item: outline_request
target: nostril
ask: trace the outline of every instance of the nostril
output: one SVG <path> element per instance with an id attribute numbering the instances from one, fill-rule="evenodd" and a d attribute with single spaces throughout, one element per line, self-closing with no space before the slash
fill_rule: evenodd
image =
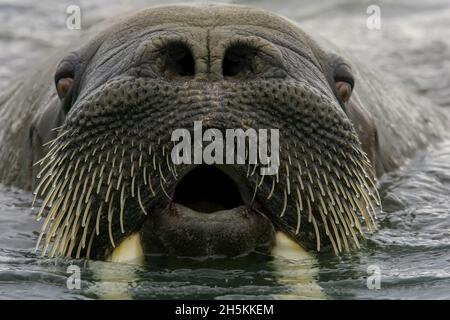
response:
<path id="1" fill-rule="evenodd" d="M 255 49 L 245 45 L 238 44 L 232 46 L 226 50 L 223 61 L 223 77 L 240 77 L 248 75 L 254 72 L 254 62 L 256 55 Z"/>
<path id="2" fill-rule="evenodd" d="M 182 76 L 180 77 L 193 76 L 195 73 L 195 62 L 192 54 L 189 48 L 185 44 L 179 43 L 172 43 L 167 46 L 165 51 L 167 55 L 166 58 L 166 72 L 174 76 Z"/>

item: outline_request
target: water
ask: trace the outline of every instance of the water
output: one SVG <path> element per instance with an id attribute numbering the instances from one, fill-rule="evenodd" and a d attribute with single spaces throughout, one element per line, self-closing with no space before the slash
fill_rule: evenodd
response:
<path id="1" fill-rule="evenodd" d="M 298 259 L 278 256 L 275 260 L 259 252 L 244 258 L 205 261 L 153 257 L 146 266 L 39 258 L 33 252 L 39 226 L 31 209 L 32 194 L 0 185 L 0 298 L 86 299 L 95 298 L 268 298 L 395 299 L 450 299 L 450 141 L 444 141 L 421 152 L 397 171 L 384 176 L 380 180 L 384 211 L 378 216 L 380 230 L 369 237 L 364 248 L 360 251 L 338 257 L 328 254 L 316 259 Z M 273 1 L 248 1 L 244 3 L 268 9 L 298 21 L 305 30 L 313 31 L 335 42 L 363 61 L 367 61 L 410 90 L 425 96 L 444 108 L 450 106 L 450 6 L 447 0 L 415 1 L 375 1 L 381 7 L 382 29 L 375 31 L 366 28 L 366 7 L 374 1 L 304 1 L 293 0 L 280 3 Z M 79 33 L 65 28 L 65 9 L 70 4 L 79 4 L 82 10 L 82 27 L 85 28 L 109 16 L 132 9 L 157 3 L 150 1 L 77 1 L 45 0 L 37 2 L 30 0 L 0 1 L 0 90 L 19 73 L 29 70 L 50 50 L 71 41 Z M 69 290 L 67 286 L 67 268 L 72 264 L 81 268 L 81 289 Z M 374 266 L 381 271 L 381 289 L 369 290 L 367 285 L 369 266 Z"/>

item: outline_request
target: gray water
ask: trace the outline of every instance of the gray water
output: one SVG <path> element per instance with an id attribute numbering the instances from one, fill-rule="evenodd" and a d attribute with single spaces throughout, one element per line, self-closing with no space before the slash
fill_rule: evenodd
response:
<path id="1" fill-rule="evenodd" d="M 137 266 L 104 262 L 92 262 L 58 259 L 43 259 L 33 253 L 39 223 L 34 221 L 35 213 L 31 209 L 31 193 L 0 185 L 0 299 L 22 299 L 159 298 L 261 298 L 284 297 L 292 298 L 369 299 L 450 299 L 450 141 L 444 141 L 421 152 L 398 170 L 382 177 L 379 181 L 384 210 L 379 215 L 379 232 L 369 236 L 365 247 L 360 251 L 337 257 L 325 254 L 313 259 L 300 261 L 280 257 L 275 261 L 270 257 L 257 252 L 247 257 L 224 260 L 198 260 L 152 257 L 146 266 Z M 313 31 L 333 41 L 363 61 L 367 62 L 410 90 L 425 96 L 444 108 L 450 108 L 450 4 L 448 0 L 359 1 L 305 1 L 291 0 L 282 2 L 268 1 L 249 1 L 241 2 L 274 11 L 298 22 L 305 30 Z M 82 11 L 82 28 L 86 28 L 109 16 L 136 8 L 159 3 L 155 1 L 122 1 L 0 0 L 0 91 L 19 73 L 32 69 L 53 48 L 61 46 L 75 38 L 79 32 L 65 28 L 65 10 L 69 4 L 78 4 Z M 372 3 L 381 6 L 381 30 L 369 30 L 366 26 L 366 7 Z M 81 267 L 81 289 L 70 290 L 67 286 L 67 268 L 72 264 Z M 377 267 L 381 272 L 380 289 L 368 290 L 367 283 L 369 265 Z M 318 295 L 313 282 L 322 288 L 322 295 Z"/>

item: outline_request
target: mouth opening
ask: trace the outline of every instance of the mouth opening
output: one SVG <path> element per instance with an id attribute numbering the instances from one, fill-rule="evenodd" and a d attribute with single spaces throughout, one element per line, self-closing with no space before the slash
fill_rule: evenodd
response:
<path id="1" fill-rule="evenodd" d="M 200 165 L 187 174 L 178 184 L 175 189 L 174 198 L 174 202 L 182 205 L 198 212 L 205 213 L 212 213 L 217 211 L 233 209 L 244 204 L 237 185 L 230 177 L 214 166 L 204 165 Z"/>

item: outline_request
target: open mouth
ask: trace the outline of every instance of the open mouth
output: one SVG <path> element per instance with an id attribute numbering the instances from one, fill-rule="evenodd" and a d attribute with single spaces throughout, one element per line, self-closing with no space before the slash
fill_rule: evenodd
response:
<path id="1" fill-rule="evenodd" d="M 247 253 L 259 247 L 268 247 L 273 240 L 274 230 L 271 222 L 264 216 L 252 208 L 248 194 L 243 186 L 239 186 L 239 179 L 232 179 L 233 174 L 228 174 L 225 169 L 216 166 L 200 165 L 189 172 L 181 179 L 175 187 L 173 198 L 168 204 L 154 210 L 140 232 L 143 240 L 144 251 L 151 253 L 156 252 L 161 252 L 183 256 L 206 256 L 217 255 L 234 256 Z"/>
<path id="2" fill-rule="evenodd" d="M 176 186 L 173 201 L 175 203 L 201 213 L 214 213 L 220 211 L 229 210 L 244 205 L 241 194 L 236 183 L 226 174 L 214 166 L 201 165 L 196 167 L 185 176 L 181 180 Z"/>

